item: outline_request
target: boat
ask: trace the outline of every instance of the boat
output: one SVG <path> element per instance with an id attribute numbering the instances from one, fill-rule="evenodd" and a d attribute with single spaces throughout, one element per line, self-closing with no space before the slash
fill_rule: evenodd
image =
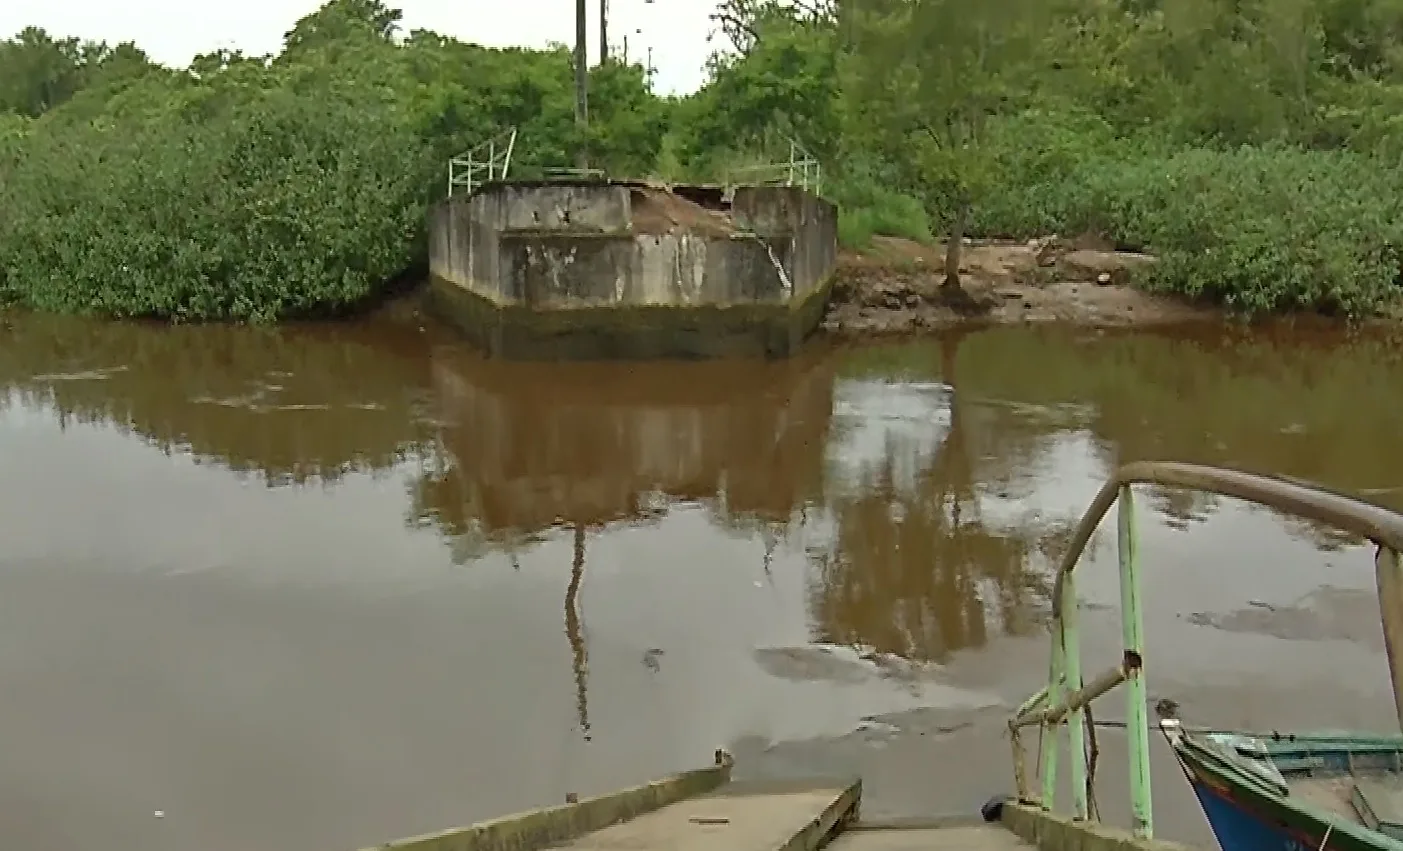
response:
<path id="1" fill-rule="evenodd" d="M 1175 750 L 1216 838 L 1224 851 L 1312 851 L 1320 849 L 1403 849 L 1403 776 L 1400 772 L 1403 737 L 1338 734 L 1307 735 L 1274 733 L 1263 735 L 1211 731 L 1184 733 L 1170 731 Z"/>
<path id="2" fill-rule="evenodd" d="M 1015 754 L 1014 772 L 1021 804 L 1047 809 L 1054 803 L 1059 742 L 1064 730 L 1071 770 L 1074 820 L 1093 819 L 1092 783 L 1085 746 L 1091 728 L 1085 715 L 1089 703 L 1122 684 L 1127 685 L 1126 728 L 1130 741 L 1131 832 L 1142 839 L 1152 836 L 1148 710 L 1145 692 L 1143 632 L 1132 486 L 1144 483 L 1229 496 L 1329 526 L 1373 543 L 1382 623 L 1399 724 L 1403 730 L 1403 530 L 1403 514 L 1308 482 L 1199 465 L 1143 462 L 1124 466 L 1103 486 L 1079 524 L 1057 574 L 1053 597 L 1053 640 L 1048 685 L 1023 704 L 1009 723 Z M 1166 706 L 1157 725 L 1167 739 L 1222 851 L 1403 851 L 1403 736 L 1362 733 L 1257 732 L 1192 728 Z M 1073 572 L 1092 533 L 1116 502 L 1123 650 L 1121 662 L 1086 682 L 1081 675 Z M 1020 732 L 1029 727 L 1041 728 L 1041 787 L 1031 788 L 1025 774 Z"/>

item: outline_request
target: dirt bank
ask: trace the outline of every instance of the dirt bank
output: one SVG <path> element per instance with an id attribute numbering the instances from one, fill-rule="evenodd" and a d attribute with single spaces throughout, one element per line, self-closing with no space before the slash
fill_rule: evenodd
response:
<path id="1" fill-rule="evenodd" d="M 960 273 L 969 301 L 953 302 L 940 291 L 945 250 L 891 237 L 875 237 L 871 246 L 861 252 L 843 252 L 824 330 L 839 336 L 867 337 L 974 323 L 1008 324 L 1050 321 L 1101 326 L 1117 326 L 1171 324 L 1220 318 L 1219 312 L 1135 289 L 1127 283 L 1136 268 L 1155 261 L 1150 256 L 1117 251 L 1091 242 L 1066 242 L 1052 238 L 1025 242 L 972 241 L 966 245 Z"/>

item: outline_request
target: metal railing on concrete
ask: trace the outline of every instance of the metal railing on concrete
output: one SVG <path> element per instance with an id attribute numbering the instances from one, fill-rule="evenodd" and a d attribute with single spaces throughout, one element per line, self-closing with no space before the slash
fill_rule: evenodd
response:
<path id="1" fill-rule="evenodd" d="M 741 167 L 728 170 L 726 183 L 731 184 L 739 183 L 794 186 L 817 193 L 821 192 L 822 182 L 822 166 L 796 139 L 786 137 L 789 147 L 789 160 Z"/>
<path id="2" fill-rule="evenodd" d="M 1048 684 L 1020 706 L 1009 723 L 1013 751 L 1015 779 L 1019 800 L 1049 810 L 1055 805 L 1060 730 L 1067 727 L 1074 819 L 1097 820 L 1094 805 L 1094 769 L 1088 773 L 1086 708 L 1092 701 L 1122 684 L 1127 684 L 1126 728 L 1129 738 L 1129 768 L 1132 829 L 1137 837 L 1152 838 L 1153 824 L 1139 552 L 1136 533 L 1132 484 L 1151 484 L 1233 497 L 1331 526 L 1375 543 L 1379 601 L 1399 724 L 1403 727 L 1403 568 L 1403 514 L 1305 482 L 1186 463 L 1143 462 L 1124 465 L 1103 486 L 1084 515 L 1059 566 L 1053 593 L 1053 639 Z M 1117 533 L 1123 649 L 1120 663 L 1085 682 L 1081 669 L 1074 570 L 1097 526 L 1115 503 L 1119 503 Z M 1039 755 L 1040 788 L 1036 793 L 1028 786 L 1020 731 L 1035 726 L 1041 728 Z"/>
<path id="3" fill-rule="evenodd" d="M 488 181 L 505 179 L 509 170 L 517 136 L 517 128 L 510 128 L 449 160 L 448 171 L 448 194 L 451 198 L 457 190 L 469 194 Z"/>

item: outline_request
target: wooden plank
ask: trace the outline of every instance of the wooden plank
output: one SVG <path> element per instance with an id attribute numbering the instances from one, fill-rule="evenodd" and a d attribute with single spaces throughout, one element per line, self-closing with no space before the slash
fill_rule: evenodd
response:
<path id="1" fill-rule="evenodd" d="M 575 851 L 722 851 L 809 851 L 855 811 L 860 795 L 860 784 L 816 786 L 792 783 L 783 785 L 761 784 L 732 784 L 712 794 L 682 801 L 577 839 L 561 847 Z"/>

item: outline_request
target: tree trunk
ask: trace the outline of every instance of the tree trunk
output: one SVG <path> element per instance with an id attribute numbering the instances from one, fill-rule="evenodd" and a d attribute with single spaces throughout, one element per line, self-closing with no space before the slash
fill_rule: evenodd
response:
<path id="1" fill-rule="evenodd" d="M 962 290 L 959 275 L 961 261 L 964 235 L 968 225 L 969 203 L 961 202 L 947 237 L 945 259 L 945 278 L 942 284 L 942 288 L 948 290 Z"/>

